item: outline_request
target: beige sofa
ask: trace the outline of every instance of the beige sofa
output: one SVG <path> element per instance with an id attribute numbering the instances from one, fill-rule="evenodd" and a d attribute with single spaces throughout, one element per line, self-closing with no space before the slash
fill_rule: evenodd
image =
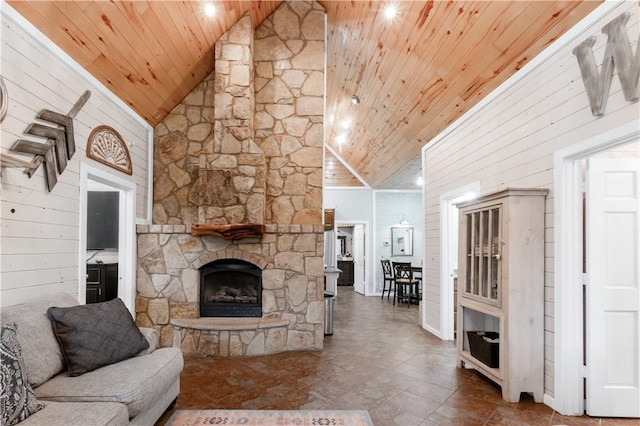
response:
<path id="1" fill-rule="evenodd" d="M 39 402 L 45 402 L 46 407 L 21 422 L 20 426 L 39 425 L 153 425 L 178 396 L 180 374 L 183 368 L 183 357 L 181 351 L 175 348 L 156 349 L 158 345 L 158 336 L 155 330 L 141 328 L 142 333 L 149 342 L 149 348 L 136 356 L 74 377 L 69 376 L 65 371 L 64 358 L 46 311 L 50 306 L 65 307 L 78 305 L 73 296 L 61 293 L 51 297 L 23 304 L 3 308 L 0 315 L 2 324 L 14 322 L 18 325 L 17 334 L 30 383 Z"/>

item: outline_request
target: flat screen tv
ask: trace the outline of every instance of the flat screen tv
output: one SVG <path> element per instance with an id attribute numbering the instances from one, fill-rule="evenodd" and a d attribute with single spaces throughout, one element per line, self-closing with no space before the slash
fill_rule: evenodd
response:
<path id="1" fill-rule="evenodd" d="M 88 191 L 87 210 L 87 250 L 109 249 L 118 248 L 119 220 L 119 192 Z"/>

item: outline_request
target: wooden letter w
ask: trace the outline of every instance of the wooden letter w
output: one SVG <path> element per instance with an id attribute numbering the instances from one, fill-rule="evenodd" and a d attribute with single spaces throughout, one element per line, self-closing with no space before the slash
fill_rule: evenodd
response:
<path id="1" fill-rule="evenodd" d="M 581 73 L 593 115 L 599 116 L 604 114 L 615 67 L 618 69 L 618 76 L 625 99 L 630 102 L 637 101 L 640 97 L 640 40 L 636 46 L 636 52 L 634 57 L 625 28 L 626 24 L 630 17 L 629 13 L 625 12 L 606 25 L 602 30 L 608 37 L 603 59 L 601 73 L 598 69 L 592 48 L 596 41 L 596 37 L 590 37 L 572 50 L 573 54 L 577 57 Z"/>

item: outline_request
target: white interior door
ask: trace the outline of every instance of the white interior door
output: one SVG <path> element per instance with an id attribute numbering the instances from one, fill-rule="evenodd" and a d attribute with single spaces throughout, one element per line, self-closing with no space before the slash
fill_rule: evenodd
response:
<path id="1" fill-rule="evenodd" d="M 355 224 L 354 229 L 352 247 L 354 263 L 354 291 L 364 295 L 365 292 L 365 247 L 364 224 Z"/>
<path id="2" fill-rule="evenodd" d="M 627 159 L 588 159 L 587 192 L 586 268 L 587 272 L 586 336 L 587 391 L 586 410 L 590 416 L 617 417 L 640 417 L 640 294 L 639 290 L 640 238 L 639 209 L 640 163 L 637 158 Z"/>

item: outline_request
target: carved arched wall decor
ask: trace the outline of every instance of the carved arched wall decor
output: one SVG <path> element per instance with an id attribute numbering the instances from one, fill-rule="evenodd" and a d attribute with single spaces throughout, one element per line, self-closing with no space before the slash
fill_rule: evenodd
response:
<path id="1" fill-rule="evenodd" d="M 2 121 L 7 113 L 8 109 L 8 105 L 9 99 L 7 89 L 3 79 L 1 75 L 0 77 L 0 122 Z"/>
<path id="2" fill-rule="evenodd" d="M 95 128 L 90 135 L 87 143 L 86 156 L 106 165 L 129 175 L 132 175 L 132 166 L 130 154 L 125 142 L 119 133 L 114 129 L 106 125 L 102 125 Z"/>

